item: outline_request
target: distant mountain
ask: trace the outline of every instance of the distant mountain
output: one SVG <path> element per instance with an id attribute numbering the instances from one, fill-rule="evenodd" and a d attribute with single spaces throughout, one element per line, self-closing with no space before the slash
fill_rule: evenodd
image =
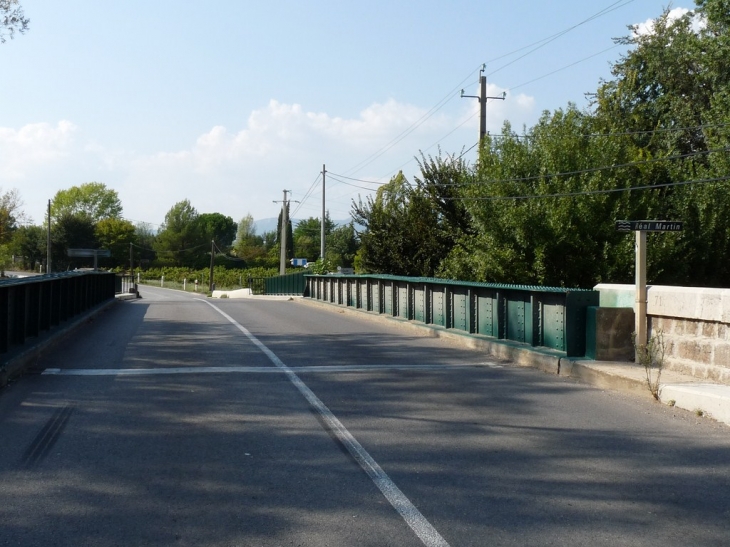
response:
<path id="1" fill-rule="evenodd" d="M 277 229 L 278 217 L 268 218 L 254 221 L 254 225 L 256 230 L 256 234 L 261 235 L 266 232 L 274 231 Z M 334 220 L 336 227 L 339 227 L 350 223 L 350 218 L 345 220 Z M 292 226 L 296 228 L 297 223 L 303 219 L 292 219 Z"/>

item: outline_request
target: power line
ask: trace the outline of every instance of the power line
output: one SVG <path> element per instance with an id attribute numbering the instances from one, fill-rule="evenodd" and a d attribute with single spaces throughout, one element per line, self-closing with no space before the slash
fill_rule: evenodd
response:
<path id="1" fill-rule="evenodd" d="M 494 59 L 490 62 L 507 57 L 531 47 L 536 46 L 522 55 L 506 63 L 489 73 L 490 76 L 526 57 L 549 44 L 573 30 L 587 23 L 592 21 L 633 2 L 633 0 L 620 0 L 610 5 L 580 22 L 557 33 L 549 37 Z"/>
<path id="2" fill-rule="evenodd" d="M 374 161 L 413 132 L 445 105 L 455 98 L 454 93 L 471 77 L 473 73 L 480 69 L 482 64 L 476 69 L 472 70 L 467 77 L 462 80 L 457 86 L 448 92 L 439 102 L 403 131 L 381 148 L 366 158 L 362 161 L 346 171 L 348 173 L 354 173 L 360 171 L 367 165 Z"/>
<path id="3" fill-rule="evenodd" d="M 576 197 L 578 196 L 604 194 L 633 191 L 645 190 L 672 187 L 693 184 L 704 184 L 718 182 L 724 182 L 730 180 L 730 176 L 724 176 L 715 178 L 673 182 L 622 188 L 618 188 L 595 190 L 548 194 L 519 195 L 507 196 L 471 197 L 448 197 L 443 199 L 448 200 L 475 201 L 489 201 L 520 200 L 550 198 Z"/>
<path id="4" fill-rule="evenodd" d="M 320 179 L 322 175 L 321 171 L 317 176 L 304 196 L 300 201 L 295 209 L 291 214 L 292 217 L 296 215 L 299 210 L 303 205 L 309 197 L 311 197 L 313 191 L 317 183 Z"/>
<path id="5" fill-rule="evenodd" d="M 620 164 L 616 164 L 566 172 L 550 173 L 525 177 L 502 179 L 492 179 L 484 181 L 479 181 L 459 183 L 448 183 L 438 185 L 440 186 L 464 186 L 510 182 L 523 182 L 549 178 L 578 175 L 597 172 L 612 169 L 616 169 L 637 166 L 678 159 L 685 159 L 691 157 L 706 155 L 711 153 L 720 152 L 726 152 L 730 151 L 730 147 L 724 147 L 722 148 L 712 149 L 689 153 L 637 161 Z"/>
<path id="6" fill-rule="evenodd" d="M 342 184 L 352 187 L 370 191 L 375 190 L 372 188 L 370 188 L 356 185 L 346 181 L 340 179 L 328 172 L 328 175 L 334 180 Z M 386 184 L 384 183 L 377 183 L 380 184 Z M 364 181 L 367 182 L 371 182 L 369 181 Z"/>
<path id="7" fill-rule="evenodd" d="M 355 178 L 342 175 L 336 173 L 332 173 L 328 171 L 329 176 L 334 176 L 342 178 L 353 181 L 360 182 L 377 185 L 383 185 L 388 183 L 383 182 L 367 180 L 363 179 Z"/>

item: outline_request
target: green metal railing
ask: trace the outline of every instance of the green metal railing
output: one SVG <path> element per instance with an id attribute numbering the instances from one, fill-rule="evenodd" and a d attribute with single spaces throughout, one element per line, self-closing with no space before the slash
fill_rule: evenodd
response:
<path id="1" fill-rule="evenodd" d="M 298 272 L 281 276 L 277 276 L 262 278 L 258 278 L 248 277 L 250 292 L 255 295 L 303 295 L 306 289 L 305 272 Z"/>
<path id="2" fill-rule="evenodd" d="M 6 353 L 17 346 L 25 345 L 27 339 L 38 336 L 42 331 L 46 331 L 103 302 L 114 298 L 115 294 L 116 277 L 114 273 L 100 272 L 67 272 L 63 273 L 16 279 L 0 280 L 0 353 Z"/>
<path id="3" fill-rule="evenodd" d="M 586 307 L 599 304 L 599 292 L 592 290 L 464 282 L 430 278 L 414 278 L 383 275 L 338 275 L 322 276 L 306 275 L 306 296 L 318 300 L 461 331 L 560 351 L 571 357 L 584 356 L 586 347 Z"/>

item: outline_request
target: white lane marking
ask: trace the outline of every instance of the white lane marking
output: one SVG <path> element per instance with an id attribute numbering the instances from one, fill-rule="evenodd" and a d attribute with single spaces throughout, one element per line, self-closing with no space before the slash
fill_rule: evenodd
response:
<path id="1" fill-rule="evenodd" d="M 288 366 L 279 359 L 274 353 L 234 319 L 219 308 L 209 302 L 203 301 L 224 317 L 237 328 L 272 361 L 274 365 L 283 371 L 300 392 L 317 411 L 325 421 L 333 432 L 404 520 L 427 547 L 449 547 L 448 543 L 418 510 L 353 436 L 325 405 Z"/>
<path id="2" fill-rule="evenodd" d="M 254 366 L 216 366 L 192 367 L 141 368 L 135 369 L 72 369 L 50 368 L 44 370 L 41 375 L 72 376 L 133 376 L 156 375 L 192 374 L 243 373 L 270 374 L 285 374 L 284 370 L 277 368 Z M 403 364 L 401 365 L 329 365 L 296 367 L 296 372 L 311 373 L 350 372 L 370 372 L 394 370 L 446 370 L 456 368 L 476 368 L 484 365 L 459 364 L 453 365 L 446 364 L 422 365 L 413 365 Z"/>

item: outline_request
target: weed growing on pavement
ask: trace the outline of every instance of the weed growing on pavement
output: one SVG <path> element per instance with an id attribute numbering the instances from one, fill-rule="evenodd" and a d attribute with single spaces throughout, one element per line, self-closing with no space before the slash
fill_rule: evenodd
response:
<path id="1" fill-rule="evenodd" d="M 637 344 L 636 339 L 636 334 L 632 334 L 632 338 L 638 361 L 645 369 L 647 387 L 655 400 L 659 400 L 660 390 L 660 380 L 663 367 L 666 348 L 663 331 L 659 330 L 656 334 L 652 334 L 646 344 Z"/>

